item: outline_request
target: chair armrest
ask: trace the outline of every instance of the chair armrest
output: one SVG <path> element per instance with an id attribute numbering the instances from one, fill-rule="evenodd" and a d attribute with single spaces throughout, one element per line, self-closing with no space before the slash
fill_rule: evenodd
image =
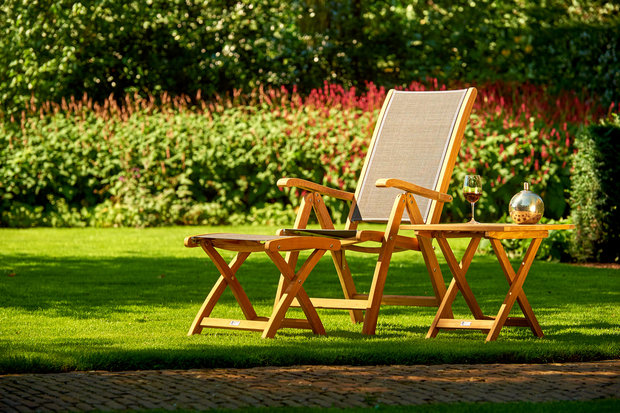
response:
<path id="1" fill-rule="evenodd" d="M 327 187 L 326 186 L 309 181 L 297 178 L 282 178 L 277 181 L 277 185 L 280 187 L 295 187 L 312 192 L 316 192 L 325 195 L 344 200 L 351 201 L 354 199 L 354 193 L 349 192 L 335 189 Z"/>
<path id="2" fill-rule="evenodd" d="M 392 179 L 380 179 L 376 181 L 376 187 L 393 187 L 399 189 L 418 195 L 431 199 L 443 202 L 450 202 L 454 199 L 452 196 L 419 186 L 403 180 L 390 178 Z"/>

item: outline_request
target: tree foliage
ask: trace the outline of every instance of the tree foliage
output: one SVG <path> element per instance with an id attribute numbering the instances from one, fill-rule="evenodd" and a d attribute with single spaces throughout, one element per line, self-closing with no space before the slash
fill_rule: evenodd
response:
<path id="1" fill-rule="evenodd" d="M 367 80 L 387 86 L 408 84 L 412 81 L 433 77 L 445 82 L 452 80 L 474 83 L 495 80 L 548 84 L 563 90 L 586 90 L 604 98 L 607 103 L 620 99 L 620 27 L 619 6 L 616 2 L 580 0 L 566 1 L 502 0 L 435 1 L 305 0 L 286 2 L 274 0 L 5 0 L 0 7 L 0 110 L 13 114 L 25 107 L 32 97 L 39 103 L 87 95 L 101 103 L 112 93 L 117 97 L 136 92 L 158 96 L 162 93 L 195 95 L 199 89 L 206 96 L 242 88 L 246 92 L 260 86 L 297 85 L 301 91 L 309 91 L 327 81 L 349 86 L 363 86 Z"/>

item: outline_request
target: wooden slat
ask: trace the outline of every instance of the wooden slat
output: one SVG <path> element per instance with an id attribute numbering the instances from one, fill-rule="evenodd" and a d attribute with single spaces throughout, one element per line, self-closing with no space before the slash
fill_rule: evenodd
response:
<path id="1" fill-rule="evenodd" d="M 395 295 L 383 295 L 381 301 L 381 305 L 408 306 L 435 307 L 439 305 L 437 298 L 433 296 L 417 296 Z M 353 297 L 356 299 L 368 299 L 368 294 L 357 294 Z"/>
<path id="2" fill-rule="evenodd" d="M 307 319 L 302 319 L 284 318 L 281 323 L 281 327 L 286 328 L 307 329 L 312 329 L 312 327 L 310 323 L 309 323 Z"/>
<path id="3" fill-rule="evenodd" d="M 222 249 L 230 251 L 241 252 L 259 252 L 264 250 L 263 244 L 259 242 L 248 241 L 220 240 L 213 240 L 212 243 L 216 248 Z"/>
<path id="4" fill-rule="evenodd" d="M 473 329 L 488 330 L 493 326 L 495 317 L 487 317 L 481 320 L 469 319 L 452 319 L 444 318 L 437 321 L 437 328 L 452 329 Z M 505 326 L 524 327 L 529 327 L 528 321 L 524 318 L 509 317 L 504 324 Z"/>
<path id="5" fill-rule="evenodd" d="M 231 251 L 242 252 L 255 252 L 264 250 L 262 244 L 265 240 L 259 235 L 260 239 L 254 239 L 250 240 L 246 239 L 239 239 L 237 238 L 246 236 L 242 234 L 204 234 L 202 235 L 186 237 L 184 241 L 184 245 L 191 248 L 200 246 L 204 242 L 209 242 L 216 247 L 219 248 Z M 236 239 L 223 239 L 220 237 L 211 238 L 210 235 L 220 236 L 221 235 L 229 235 L 227 236 L 237 235 Z M 278 237 L 269 237 L 273 239 Z"/>
<path id="6" fill-rule="evenodd" d="M 352 298 L 348 299 L 320 298 L 311 298 L 311 302 L 316 308 L 329 309 L 355 309 L 364 310 L 367 308 L 368 294 L 355 294 Z M 439 304 L 436 297 L 432 296 L 416 296 L 394 295 L 383 295 L 380 305 L 406 306 L 435 307 Z M 298 301 L 294 300 L 290 307 L 299 307 Z"/>
<path id="7" fill-rule="evenodd" d="M 203 327 L 213 328 L 228 329 L 237 329 L 253 331 L 263 331 L 267 325 L 268 321 L 262 320 L 237 320 L 233 319 L 211 318 L 205 318 L 199 323 Z"/>
<path id="8" fill-rule="evenodd" d="M 269 318 L 265 317 L 257 317 L 256 319 L 252 320 L 227 319 L 219 318 L 204 318 L 200 324 L 201 327 L 225 329 L 238 329 L 252 331 L 263 331 L 267 325 Z M 308 320 L 304 319 L 284 318 L 279 326 L 283 328 L 310 329 L 312 328 Z"/>
<path id="9" fill-rule="evenodd" d="M 335 251 L 339 250 L 341 245 L 338 239 L 315 237 L 282 237 L 271 241 L 267 241 L 264 246 L 264 249 L 270 251 L 275 252 L 296 251 L 317 249 Z"/>
<path id="10" fill-rule="evenodd" d="M 315 308 L 326 309 L 360 310 L 365 310 L 367 307 L 367 299 L 355 298 L 344 299 L 328 298 L 310 298 L 311 303 Z M 296 298 L 291 305 L 291 307 L 299 307 L 299 303 Z M 360 294 L 356 294 L 355 297 L 360 296 Z"/>
<path id="11" fill-rule="evenodd" d="M 466 232 L 444 231 L 415 231 L 416 236 L 427 238 L 476 238 L 480 238 L 484 236 L 484 233 L 476 232 Z"/>
<path id="12" fill-rule="evenodd" d="M 316 249 L 337 250 L 341 247 L 338 240 L 331 241 L 322 237 L 302 236 L 291 236 L 281 235 L 271 236 L 267 235 L 214 233 L 212 234 L 203 234 L 186 238 L 185 244 L 190 247 L 194 247 L 200 245 L 205 242 L 209 242 L 213 247 L 226 250 L 233 251 L 256 252 L 271 248 L 275 251 L 296 251 L 306 249 Z"/>
<path id="13" fill-rule="evenodd" d="M 361 243 L 362 242 L 374 241 L 375 242 L 382 242 L 384 235 L 384 231 L 368 230 L 362 230 L 357 232 L 356 237 L 357 241 Z M 401 235 L 395 235 L 396 241 L 395 246 L 400 248 L 412 250 L 419 250 L 418 241 L 414 238 Z"/>
<path id="14" fill-rule="evenodd" d="M 343 246 L 343 249 L 358 252 L 370 254 L 377 254 L 381 252 L 382 248 L 380 247 L 358 246 L 360 245 L 346 245 L 348 246 Z"/>
<path id="15" fill-rule="evenodd" d="M 263 331 L 269 321 L 269 317 L 258 317 L 253 320 L 239 320 L 231 318 L 204 318 L 200 323 L 201 327 L 231 329 L 255 331 Z M 287 328 L 295 328 L 307 330 L 313 329 L 308 320 L 301 318 L 285 318 L 280 325 L 280 327 Z"/>
<path id="16" fill-rule="evenodd" d="M 481 320 L 459 319 L 442 319 L 437 322 L 437 328 L 452 329 L 474 329 L 489 330 L 493 326 L 494 322 L 493 320 Z"/>
<path id="17" fill-rule="evenodd" d="M 549 234 L 545 229 L 540 231 L 517 231 L 501 232 L 497 232 L 493 231 L 485 232 L 485 237 L 491 239 L 519 239 L 542 238 L 547 238 Z"/>
<path id="18" fill-rule="evenodd" d="M 508 317 L 505 323 L 504 324 L 505 326 L 526 327 L 530 327 L 530 324 L 526 318 L 520 317 Z M 495 316 L 491 318 L 495 319 Z"/>

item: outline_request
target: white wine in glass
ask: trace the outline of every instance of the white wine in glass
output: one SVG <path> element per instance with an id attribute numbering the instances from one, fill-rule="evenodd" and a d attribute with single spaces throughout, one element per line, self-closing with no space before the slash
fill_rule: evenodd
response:
<path id="1" fill-rule="evenodd" d="M 472 219 L 468 222 L 473 224 L 478 223 L 475 219 L 474 209 L 474 205 L 480 198 L 482 194 L 482 181 L 480 175 L 466 175 L 464 180 L 463 187 L 463 193 L 466 200 L 471 203 L 472 215 Z"/>

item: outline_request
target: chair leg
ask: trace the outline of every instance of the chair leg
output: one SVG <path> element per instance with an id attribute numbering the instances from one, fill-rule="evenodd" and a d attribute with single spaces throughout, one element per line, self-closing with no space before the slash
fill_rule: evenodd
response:
<path id="1" fill-rule="evenodd" d="M 533 334 L 538 337 L 543 337 L 544 335 L 531 306 L 525 294 L 522 289 L 523 284 L 536 255 L 536 253 L 543 239 L 533 239 L 523 259 L 522 264 L 516 274 L 509 261 L 506 253 L 500 241 L 496 239 L 490 239 L 492 246 L 508 282 L 510 286 L 509 295 L 517 291 L 516 298 L 517 302 L 523 313 Z M 503 312 L 497 316 L 503 318 L 502 324 L 504 323 L 513 304 L 515 304 L 513 299 L 506 312 L 503 305 L 502 307 Z M 493 334 L 489 333 L 487 341 L 496 339 L 500 329 L 493 329 Z M 509 305 L 506 299 L 504 304 Z M 522 285 L 519 288 L 518 284 Z"/>
<path id="2" fill-rule="evenodd" d="M 301 202 L 296 217 L 293 228 L 300 229 L 306 228 L 314 203 L 313 199 L 314 199 L 313 193 L 309 193 L 302 197 Z M 299 255 L 299 251 L 290 251 L 286 253 L 285 259 L 289 266 L 295 269 L 297 265 Z M 286 284 L 286 278 L 281 274 L 277 290 L 274 301 L 274 311 L 279 301 Z"/>
<path id="3" fill-rule="evenodd" d="M 374 335 L 376 330 L 376 326 L 388 270 L 394 248 L 399 227 L 405 207 L 405 196 L 402 194 L 396 197 L 386 228 L 382 245 L 377 261 L 368 299 L 367 309 L 365 315 L 362 333 L 368 335 Z"/>
<path id="4" fill-rule="evenodd" d="M 471 312 L 477 320 L 483 319 L 485 318 L 469 285 L 466 280 L 465 275 L 466 271 L 469 267 L 471 261 L 473 257 L 473 253 L 475 249 L 480 241 L 480 238 L 476 238 L 472 239 L 461 264 L 458 263 L 446 238 L 437 238 L 438 243 L 449 266 L 459 291 L 461 292 Z M 472 240 L 477 240 L 476 243 Z"/>
<path id="5" fill-rule="evenodd" d="M 278 252 L 265 251 L 281 272 L 282 275 L 287 278 L 287 284 L 267 324 L 262 336 L 264 338 L 273 338 L 280 327 L 291 304 L 296 296 L 310 324 L 313 332 L 316 334 L 325 335 L 325 330 L 316 310 L 302 286 L 305 281 L 312 270 L 326 251 L 324 250 L 314 250 L 303 264 L 296 275 L 294 270 Z"/>
<path id="6" fill-rule="evenodd" d="M 224 275 L 229 286 L 235 298 L 239 304 L 247 320 L 255 319 L 257 315 L 247 295 L 232 270 L 212 245 L 203 242 L 202 246 L 205 251 L 210 257 L 222 275 Z M 249 256 L 250 252 L 241 252 L 237 255 L 244 257 L 243 258 L 239 265 Z"/>
<path id="7" fill-rule="evenodd" d="M 248 320 L 257 319 L 257 315 L 244 291 L 236 279 L 235 275 L 240 267 L 250 254 L 249 252 L 241 252 L 236 255 L 231 262 L 227 265 L 219 253 L 211 246 L 205 246 L 203 242 L 202 246 L 205 251 L 211 258 L 220 272 L 221 275 L 212 288 L 197 314 L 189 330 L 188 335 L 200 334 L 203 328 L 200 324 L 202 320 L 210 315 L 214 307 L 227 286 L 231 285 L 235 285 L 233 291 L 237 291 L 234 295 Z"/>
<path id="8" fill-rule="evenodd" d="M 196 315 L 188 332 L 188 336 L 202 333 L 203 328 L 200 324 L 203 318 L 208 317 L 211 313 L 215 305 L 221 296 L 225 289 L 227 285 L 226 279 L 221 275 L 211 290 L 209 294 L 203 303 L 200 309 Z"/>
<path id="9" fill-rule="evenodd" d="M 438 307 L 443 300 L 446 293 L 445 283 L 432 243 L 432 239 L 419 236 L 417 238 L 419 247 L 422 254 L 433 289 Z M 406 210 L 412 223 L 425 224 L 414 196 L 413 194 L 408 193 L 406 196 Z M 446 311 L 448 316 L 452 318 L 452 311 L 450 306 Z"/>
<path id="10" fill-rule="evenodd" d="M 282 274 L 280 276 L 278 286 L 276 291 L 276 295 L 275 295 L 273 308 L 275 309 L 278 304 L 283 292 L 287 285 L 287 281 L 286 277 Z M 285 256 L 285 260 L 291 268 L 296 268 L 298 260 L 299 255 L 299 251 L 288 251 Z"/>
<path id="11" fill-rule="evenodd" d="M 442 319 L 449 318 L 454 318 L 452 312 L 452 305 L 457 295 L 458 291 L 458 287 L 455 280 L 453 279 L 450 284 L 444 297 L 439 307 L 435 317 L 427 334 L 425 338 L 432 338 L 436 337 L 439 331 L 437 327 L 438 322 Z"/>
<path id="12" fill-rule="evenodd" d="M 345 250 L 341 250 L 337 251 L 332 251 L 331 254 L 341 285 L 345 299 L 352 299 L 357 292 L 353 280 L 345 255 Z M 364 317 L 362 310 L 349 310 L 352 323 L 363 323 Z"/>
<path id="13" fill-rule="evenodd" d="M 425 338 L 435 338 L 439 331 L 438 324 L 440 320 L 447 319 L 453 319 L 452 309 L 452 305 L 462 285 L 466 292 L 463 294 L 469 307 L 476 319 L 481 319 L 486 318 L 483 314 L 475 299 L 465 279 L 465 275 L 470 265 L 481 239 L 479 238 L 472 238 L 460 263 L 456 264 L 456 259 L 450 247 L 445 238 L 439 239 L 438 237 L 438 242 L 446 260 L 453 274 L 453 278 L 441 303 L 435 317 Z"/>
<path id="14" fill-rule="evenodd" d="M 339 251 L 331 251 L 332 257 L 345 299 L 352 299 L 357 292 L 355 286 L 351 273 L 346 261 L 344 249 Z M 313 207 L 318 221 L 322 229 L 334 229 L 334 225 L 332 220 L 321 195 L 317 193 L 313 197 Z M 363 312 L 360 310 L 349 310 L 351 320 L 355 323 L 363 322 Z"/>
<path id="15" fill-rule="evenodd" d="M 427 269 L 437 302 L 441 303 L 446 292 L 445 282 L 434 250 L 433 248 L 431 239 L 418 236 L 417 239 Z"/>

